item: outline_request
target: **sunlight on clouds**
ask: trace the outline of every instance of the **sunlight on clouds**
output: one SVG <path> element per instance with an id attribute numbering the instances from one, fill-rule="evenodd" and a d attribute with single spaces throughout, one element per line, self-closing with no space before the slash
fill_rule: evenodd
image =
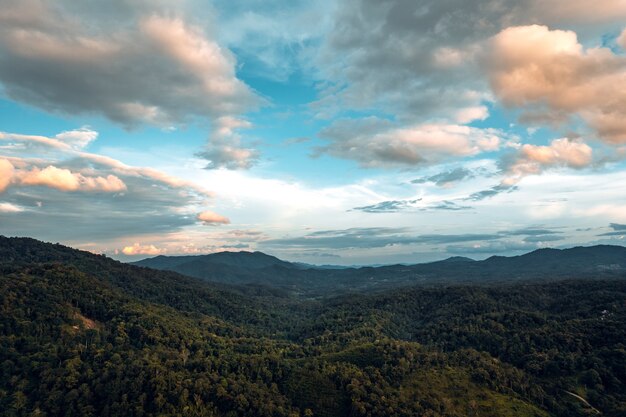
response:
<path id="1" fill-rule="evenodd" d="M 503 183 L 510 186 L 515 184 L 521 180 L 524 176 L 540 174 L 547 168 L 563 166 L 578 169 L 588 167 L 592 162 L 592 158 L 593 152 L 591 147 L 579 141 L 572 141 L 567 138 L 553 140 L 549 146 L 541 146 L 526 144 L 519 149 L 517 155 L 512 163 L 507 167 L 505 177 Z"/>
<path id="2" fill-rule="evenodd" d="M 25 210 L 21 207 L 14 204 L 0 202 L 0 213 L 18 213 L 23 211 Z"/>
<path id="3" fill-rule="evenodd" d="M 607 48 L 584 48 L 578 41 L 576 33 L 571 31 L 551 30 L 545 26 L 534 25 L 508 28 L 494 37 L 490 46 L 488 70 L 492 87 L 500 100 L 508 106 L 521 107 L 528 112 L 545 112 L 555 120 L 564 117 L 579 116 L 594 130 L 599 137 L 611 144 L 626 143 L 626 90 L 614 87 L 626 84 L 626 57 L 617 55 Z"/>
<path id="4" fill-rule="evenodd" d="M 386 167 L 432 165 L 453 158 L 472 156 L 484 152 L 491 152 L 499 149 L 502 132 L 495 129 L 481 129 L 467 126 L 450 124 L 427 124 L 404 127 L 396 127 L 391 122 L 375 118 L 338 120 L 320 134 L 332 142 L 328 145 L 320 148 L 317 152 L 357 161 L 363 167 Z"/>
<path id="5" fill-rule="evenodd" d="M 206 210 L 202 212 L 197 215 L 197 219 L 206 225 L 229 224 L 230 220 L 227 218 L 214 212 Z"/>
<path id="6" fill-rule="evenodd" d="M 152 245 L 140 245 L 139 243 L 135 243 L 131 246 L 126 246 L 122 249 L 122 253 L 127 256 L 146 255 L 159 255 L 167 252 Z"/>

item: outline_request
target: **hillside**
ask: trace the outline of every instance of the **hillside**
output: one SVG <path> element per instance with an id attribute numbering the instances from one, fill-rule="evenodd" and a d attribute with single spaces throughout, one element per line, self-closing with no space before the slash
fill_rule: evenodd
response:
<path id="1" fill-rule="evenodd" d="M 448 416 L 574 417 L 594 415 L 593 408 L 610 417 L 626 415 L 626 280 L 582 279 L 547 282 L 473 285 L 469 284 L 414 286 L 394 290 L 309 300 L 250 291 L 250 287 L 229 287 L 173 273 L 122 264 L 104 257 L 30 239 L 0 239 L 0 414 L 4 416 L 334 416 Z"/>

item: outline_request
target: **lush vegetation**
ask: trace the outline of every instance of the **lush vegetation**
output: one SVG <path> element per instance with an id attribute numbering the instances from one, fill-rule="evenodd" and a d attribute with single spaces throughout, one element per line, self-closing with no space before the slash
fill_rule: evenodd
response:
<path id="1" fill-rule="evenodd" d="M 278 291 L 257 287 L 228 287 L 170 273 L 129 266 L 103 257 L 26 239 L 0 239 L 0 416 L 518 416 L 626 416 L 626 280 L 579 280 L 488 285 L 417 286 L 371 294 L 347 295 L 311 300 L 289 297 Z"/>

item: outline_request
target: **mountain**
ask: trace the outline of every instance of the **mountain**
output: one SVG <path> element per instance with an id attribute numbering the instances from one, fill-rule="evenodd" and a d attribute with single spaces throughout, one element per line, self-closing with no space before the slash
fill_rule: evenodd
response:
<path id="1" fill-rule="evenodd" d="M 510 257 L 494 256 L 482 261 L 477 261 L 463 257 L 453 257 L 440 261 L 421 264 L 353 268 L 322 268 L 287 262 L 259 252 L 225 252 L 200 256 L 159 256 L 134 263 L 135 265 L 178 272 L 182 274 L 211 281 L 232 284 L 252 284 L 278 288 L 295 295 L 320 296 L 341 292 L 376 291 L 417 284 L 433 284 L 470 282 L 476 283 L 577 278 L 623 277 L 626 270 L 626 247 L 601 245 L 589 247 L 577 247 L 569 249 L 540 249 L 524 255 Z"/>
<path id="2" fill-rule="evenodd" d="M 463 416 L 546 417 L 623 416 L 626 409 L 626 351 L 626 279 L 555 279 L 531 282 L 417 285 L 377 292 L 342 294 L 317 299 L 286 297 L 282 292 L 252 291 L 250 286 L 228 286 L 170 272 L 124 264 L 99 255 L 29 239 L 0 237 L 0 415 L 9 417 L 36 416 L 170 417 L 183 416 L 229 417 L 236 416 L 270 417 Z M 581 249 L 564 253 L 547 251 L 525 255 L 528 259 L 579 258 Z M 596 261 L 602 266 L 616 254 L 597 254 Z M 476 264 L 459 260 L 435 264 Z M 366 277 L 378 268 L 361 268 Z M 268 266 L 289 270 L 285 265 Z M 486 264 L 503 261 L 497 257 Z"/>
<path id="3" fill-rule="evenodd" d="M 296 265 L 279 259 L 273 256 L 265 254 L 261 252 L 249 252 L 245 251 L 237 252 L 230 252 L 226 251 L 212 254 L 193 256 L 180 256 L 170 257 L 162 255 L 133 263 L 134 265 L 151 267 L 158 269 L 166 269 L 171 267 L 184 268 L 193 268 L 193 265 L 224 265 L 234 267 L 249 269 L 260 269 L 275 266 L 280 266 L 288 268 L 298 268 Z"/>

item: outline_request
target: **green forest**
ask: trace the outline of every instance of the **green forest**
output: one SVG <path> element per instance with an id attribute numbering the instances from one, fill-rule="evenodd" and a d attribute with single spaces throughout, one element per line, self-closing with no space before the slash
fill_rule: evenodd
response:
<path id="1" fill-rule="evenodd" d="M 8 417 L 37 416 L 95 417 L 254 416 L 436 416 L 527 417 L 626 416 L 626 278 L 617 276 L 603 279 L 574 278 L 517 280 L 507 283 L 505 275 L 500 282 L 417 285 L 359 293 L 345 291 L 323 297 L 297 297 L 260 286 L 234 286 L 121 263 L 102 256 L 23 238 L 0 238 L 0 415 Z"/>

